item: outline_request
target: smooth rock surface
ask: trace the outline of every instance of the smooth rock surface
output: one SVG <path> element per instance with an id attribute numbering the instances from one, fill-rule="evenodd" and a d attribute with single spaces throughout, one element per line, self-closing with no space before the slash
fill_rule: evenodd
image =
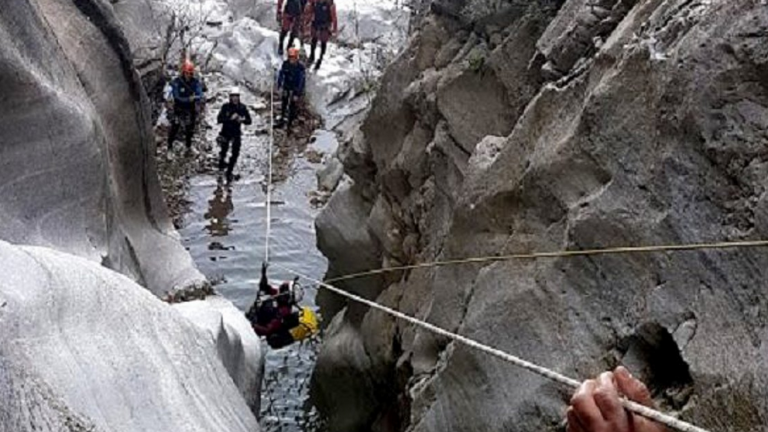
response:
<path id="1" fill-rule="evenodd" d="M 101 0 L 68 1 L 40 0 L 20 0 L 7 3 L 0 18 L 0 33 L 5 42 L 0 45 L 0 100 L 0 219 L 0 238 L 16 243 L 43 245 L 88 258 L 127 275 L 159 295 L 171 290 L 203 283 L 203 278 L 179 242 L 167 216 L 156 174 L 148 101 L 132 63 L 127 43 L 109 5 Z"/>
<path id="2" fill-rule="evenodd" d="M 219 296 L 211 296 L 203 300 L 182 303 L 173 305 L 175 309 L 210 336 L 212 342 L 216 347 L 220 359 L 232 378 L 254 414 L 258 415 L 261 401 L 260 393 L 264 368 L 264 358 L 262 354 L 261 342 L 242 312 L 229 301 Z"/>
<path id="3" fill-rule="evenodd" d="M 148 432 L 183 431 L 255 432 L 259 426 L 218 357 L 218 351 L 211 338 L 170 307 L 127 278 L 84 259 L 39 247 L 17 247 L 0 241 L 0 271 L 4 276 L 0 282 L 0 402 L 0 430 L 4 432 L 62 432 L 103 431 Z"/>

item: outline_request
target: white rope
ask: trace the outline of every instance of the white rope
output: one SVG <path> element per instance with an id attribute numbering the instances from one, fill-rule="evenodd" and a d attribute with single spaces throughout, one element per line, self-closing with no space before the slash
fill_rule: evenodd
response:
<path id="1" fill-rule="evenodd" d="M 419 327 L 490 355 L 516 365 L 544 377 L 574 389 L 578 388 L 582 384 L 578 381 L 505 352 L 460 335 L 446 330 L 393 309 L 379 304 L 331 285 L 304 275 L 289 268 L 276 264 L 279 268 L 309 281 L 332 292 L 395 317 Z M 626 399 L 622 399 L 622 405 L 628 410 L 682 432 L 708 432 L 708 431 L 668 415 Z"/>
<path id="2" fill-rule="evenodd" d="M 265 253 L 264 262 L 269 264 L 270 254 L 271 218 L 271 192 L 272 186 L 273 164 L 274 131 L 274 95 L 276 75 L 273 72 L 270 90 L 270 133 L 268 157 L 268 179 L 267 186 L 266 209 L 266 226 Z"/>

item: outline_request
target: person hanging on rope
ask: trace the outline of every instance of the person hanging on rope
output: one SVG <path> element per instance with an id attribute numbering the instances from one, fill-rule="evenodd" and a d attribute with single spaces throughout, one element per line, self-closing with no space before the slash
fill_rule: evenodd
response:
<path id="1" fill-rule="evenodd" d="M 299 60 L 299 50 L 291 47 L 288 51 L 288 59 L 283 64 L 279 72 L 277 85 L 278 91 L 282 91 L 282 96 L 281 115 L 280 120 L 275 126 L 280 128 L 286 125 L 289 130 L 293 122 L 296 118 L 298 114 L 298 102 L 303 96 L 305 87 L 306 77 L 305 67 Z"/>
<path id="2" fill-rule="evenodd" d="M 302 20 L 302 16 L 305 6 L 306 0 L 278 0 L 277 11 L 277 21 L 281 28 L 279 40 L 278 55 L 282 56 L 284 52 L 284 45 L 286 37 L 290 34 L 288 48 L 292 48 L 295 39 L 301 39 Z"/>
<path id="3" fill-rule="evenodd" d="M 623 367 L 619 367 L 613 372 L 607 372 L 600 375 L 596 380 L 586 380 L 574 394 L 567 411 L 567 432 L 667 432 L 666 427 L 660 424 L 636 414 L 630 413 L 623 408 L 620 401 L 621 395 L 632 401 L 654 408 L 650 393 L 645 385 L 640 381 L 636 379 Z"/>
<path id="4" fill-rule="evenodd" d="M 195 77 L 195 69 L 194 65 L 191 61 L 187 60 L 181 65 L 181 75 L 173 80 L 171 84 L 171 101 L 168 112 L 171 125 L 168 137 L 168 155 L 172 154 L 174 142 L 181 128 L 184 128 L 185 134 L 185 141 L 187 152 L 191 152 L 192 146 L 192 142 L 197 118 L 197 114 L 201 109 L 201 105 L 203 102 L 203 87 L 200 80 Z"/>
<path id="5" fill-rule="evenodd" d="M 267 264 L 263 263 L 261 271 L 261 276 L 259 284 L 259 295 L 266 295 L 267 299 L 263 301 L 257 298 L 247 315 L 257 335 L 266 337 L 270 347 L 279 348 L 289 345 L 295 341 L 289 330 L 299 325 L 299 312 L 294 309 L 297 303 L 293 288 L 298 277 L 292 281 L 285 281 L 277 289 L 269 284 L 267 276 Z"/>
<path id="6" fill-rule="evenodd" d="M 240 92 L 239 88 L 235 87 L 229 91 L 229 101 L 222 106 L 217 118 L 218 123 L 223 126 L 217 140 L 220 146 L 219 164 L 218 166 L 220 171 L 226 170 L 226 175 L 227 183 L 231 183 L 233 179 L 233 172 L 239 156 L 241 147 L 241 138 L 242 134 L 241 125 L 252 125 L 252 119 L 247 108 L 240 100 Z M 231 156 L 227 164 L 226 159 L 231 142 L 232 148 Z"/>
<path id="7" fill-rule="evenodd" d="M 327 45 L 329 40 L 338 33 L 338 25 L 336 7 L 333 0 L 309 0 L 305 11 L 306 20 L 311 26 L 311 53 L 308 63 L 310 67 L 314 64 L 317 71 L 320 67 L 327 49 Z M 315 55 L 318 42 L 322 43 L 321 44 L 320 56 L 315 64 Z"/>

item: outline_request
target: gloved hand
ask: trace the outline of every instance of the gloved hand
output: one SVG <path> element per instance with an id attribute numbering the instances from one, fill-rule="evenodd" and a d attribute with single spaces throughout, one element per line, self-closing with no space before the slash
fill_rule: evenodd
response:
<path id="1" fill-rule="evenodd" d="M 268 265 L 265 261 L 264 263 L 263 261 L 261 271 L 262 275 L 266 275 L 267 269 L 268 269 Z"/>

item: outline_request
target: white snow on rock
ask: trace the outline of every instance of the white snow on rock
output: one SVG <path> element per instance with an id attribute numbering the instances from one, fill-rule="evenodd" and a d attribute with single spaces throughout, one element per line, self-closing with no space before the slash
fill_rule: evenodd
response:
<path id="1" fill-rule="evenodd" d="M 252 432 L 260 430 L 257 422 L 220 360 L 212 340 L 179 313 L 127 278 L 84 259 L 42 248 L 14 246 L 0 242 L 0 360 L 0 430 L 18 432 L 36 431 L 185 432 Z"/>
<path id="2" fill-rule="evenodd" d="M 260 391 L 264 365 L 264 360 L 261 350 L 261 342 L 242 312 L 229 301 L 221 297 L 213 296 L 200 301 L 195 301 L 177 304 L 173 307 L 207 334 L 216 346 L 218 351 L 219 357 L 253 412 L 257 414 L 260 408 Z"/>

